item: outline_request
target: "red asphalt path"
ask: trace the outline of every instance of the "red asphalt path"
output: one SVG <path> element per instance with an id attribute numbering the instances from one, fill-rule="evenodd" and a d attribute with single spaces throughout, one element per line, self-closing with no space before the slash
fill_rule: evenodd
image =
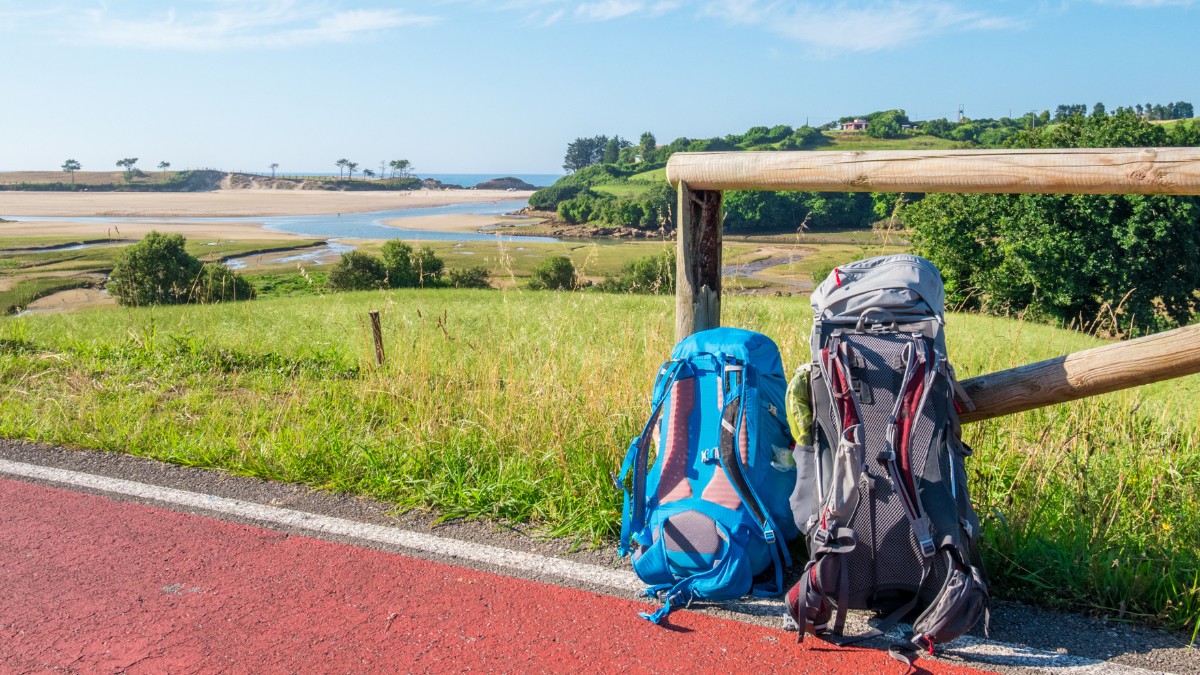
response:
<path id="1" fill-rule="evenodd" d="M 794 634 L 685 611 L 672 615 L 670 629 L 653 626 L 636 615 L 645 605 L 608 596 L 490 574 L 419 559 L 0 478 L 0 673 L 63 670 L 78 672 L 411 672 L 415 671 L 598 672 L 718 672 L 905 673 L 905 667 L 879 651 L 830 647 L 812 639 L 798 646 Z M 979 672 L 924 659 L 918 665 L 935 673 Z"/>

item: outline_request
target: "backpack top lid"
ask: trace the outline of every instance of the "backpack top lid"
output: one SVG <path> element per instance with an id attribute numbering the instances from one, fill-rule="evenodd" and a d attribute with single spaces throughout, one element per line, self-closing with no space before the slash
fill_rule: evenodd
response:
<path id="1" fill-rule="evenodd" d="M 919 320 L 934 317 L 943 319 L 945 293 L 939 270 L 925 258 L 909 254 L 897 254 L 856 261 L 836 267 L 812 294 L 810 302 L 817 320 L 856 319 L 868 308 L 887 310 L 898 320 Z"/>
<path id="2" fill-rule="evenodd" d="M 681 341 L 676 347 L 671 359 L 680 360 L 699 354 L 725 354 L 755 367 L 761 376 L 777 375 L 782 378 L 784 372 L 781 358 L 777 345 L 767 336 L 753 331 L 727 327 L 720 327 L 695 333 Z"/>

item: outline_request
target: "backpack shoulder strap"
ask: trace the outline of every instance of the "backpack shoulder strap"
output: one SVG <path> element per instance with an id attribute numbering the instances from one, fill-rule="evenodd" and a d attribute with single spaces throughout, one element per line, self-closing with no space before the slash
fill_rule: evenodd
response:
<path id="1" fill-rule="evenodd" d="M 658 421 L 672 384 L 678 379 L 685 368 L 686 360 L 673 360 L 663 364 L 656 380 L 651 415 L 640 435 L 632 440 L 619 473 L 613 476 L 615 484 L 624 492 L 624 504 L 618 552 L 621 557 L 627 556 L 632 550 L 631 534 L 644 528 L 647 462 L 654 428 Z M 632 486 L 628 484 L 632 470 Z"/>

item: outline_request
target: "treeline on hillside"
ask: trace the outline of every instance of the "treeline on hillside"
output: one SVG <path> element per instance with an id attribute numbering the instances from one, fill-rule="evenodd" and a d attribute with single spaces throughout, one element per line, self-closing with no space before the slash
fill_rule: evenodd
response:
<path id="1" fill-rule="evenodd" d="M 1071 137 L 1090 134 L 1110 119 L 1141 121 L 1140 129 L 1155 128 L 1147 121 L 1191 116 L 1193 109 L 1189 102 L 1119 107 L 1110 115 L 1102 103 L 1095 104 L 1089 114 L 1084 105 L 1059 105 L 1053 115 L 1049 110 L 1014 118 L 914 121 L 901 108 L 845 117 L 820 127 L 754 126 L 744 133 L 701 139 L 678 138 L 661 147 L 653 133 L 643 133 L 636 144 L 619 136 L 580 137 L 568 144 L 563 166 L 570 174 L 532 196 L 530 203 L 534 209 L 555 212 L 560 220 L 574 224 L 594 224 L 650 230 L 673 230 L 675 193 L 666 183 L 661 170 L 675 152 L 806 150 L 831 143 L 836 136 L 827 134 L 841 123 L 862 119 L 868 122 L 865 134 L 882 139 L 899 139 L 926 136 L 952 141 L 959 148 L 1050 147 L 1097 147 L 1095 139 Z M 793 231 L 800 227 L 863 228 L 882 221 L 892 225 L 895 196 L 848 193 L 728 192 L 725 200 L 726 226 L 732 230 Z M 1161 130 L 1167 144 L 1186 145 L 1192 125 L 1181 122 Z M 1125 138 L 1123 145 L 1139 145 L 1137 138 Z M 1090 119 L 1096 124 L 1081 124 Z"/>
<path id="2" fill-rule="evenodd" d="M 673 230 L 676 193 L 661 176 L 656 175 L 676 151 L 787 150 L 811 149 L 830 141 L 821 132 L 807 125 L 798 129 L 785 125 L 752 127 L 744 133 L 706 139 L 679 138 L 661 147 L 652 133 L 643 133 L 637 146 L 619 136 L 579 138 L 569 144 L 563 166 L 572 173 L 531 196 L 530 205 L 535 209 L 555 212 L 560 220 L 573 224 L 593 224 L 649 230 Z M 867 195 L 832 193 L 728 193 L 726 203 L 726 227 L 736 230 L 789 229 L 830 226 L 865 227 L 875 220 L 873 199 Z"/>
<path id="3" fill-rule="evenodd" d="M 1018 313 L 1094 331 L 1123 335 L 1159 330 L 1195 321 L 1200 289 L 1200 198 L 1189 196 L 1102 195 L 1006 195 L 932 194 L 901 209 L 900 218 L 912 231 L 915 251 L 933 261 L 943 271 L 949 305 L 1000 314 Z M 1017 148 L 1200 146 L 1200 124 L 1185 121 L 1169 127 L 1149 123 L 1133 109 L 1123 108 L 1111 115 L 1099 110 L 1089 116 L 1073 113 L 1059 124 L 1018 132 L 1006 146 Z"/>
<path id="4" fill-rule="evenodd" d="M 1053 115 L 1048 109 L 1038 113 L 1031 112 L 1018 117 L 986 118 L 964 118 L 958 122 L 943 118 L 921 121 L 911 120 L 903 109 L 879 111 L 863 115 L 846 116 L 818 128 L 822 131 L 833 131 L 840 125 L 857 120 L 866 120 L 868 124 L 864 132 L 868 136 L 884 139 L 897 139 L 924 135 L 962 143 L 964 148 L 975 147 L 996 148 L 1005 147 L 1019 132 L 1066 122 L 1070 118 L 1088 116 L 1088 107 L 1082 104 L 1062 104 L 1057 106 Z M 1144 120 L 1160 121 L 1192 118 L 1195 111 L 1191 103 L 1181 101 L 1164 104 L 1139 104 L 1130 108 L 1118 107 L 1113 114 L 1128 112 Z M 1099 101 L 1092 107 L 1091 116 L 1104 118 L 1109 114 L 1105 105 Z"/>

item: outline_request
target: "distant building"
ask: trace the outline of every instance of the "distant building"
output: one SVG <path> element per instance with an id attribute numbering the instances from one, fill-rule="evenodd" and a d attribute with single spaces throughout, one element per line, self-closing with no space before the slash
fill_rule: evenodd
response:
<path id="1" fill-rule="evenodd" d="M 868 121 L 864 119 L 855 119 L 854 121 L 848 122 L 842 124 L 842 131 L 865 131 L 868 126 Z"/>

